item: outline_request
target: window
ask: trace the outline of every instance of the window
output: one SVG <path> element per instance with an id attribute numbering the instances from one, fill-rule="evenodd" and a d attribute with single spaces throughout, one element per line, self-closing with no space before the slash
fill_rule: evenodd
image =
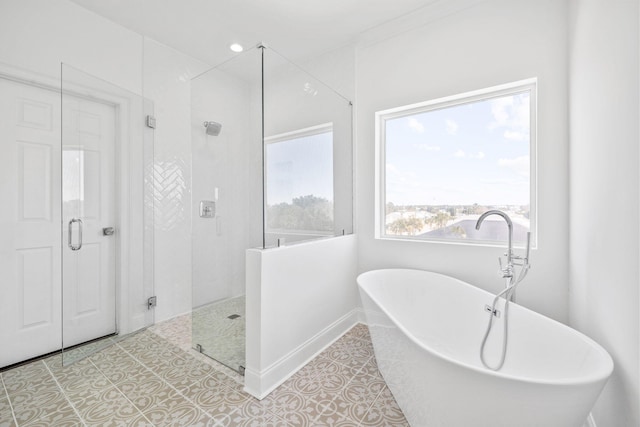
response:
<path id="1" fill-rule="evenodd" d="M 533 79 L 376 113 L 378 157 L 378 238 L 484 243 L 504 242 L 507 238 L 507 228 L 503 219 L 497 216 L 487 217 L 480 230 L 475 230 L 476 221 L 483 212 L 492 209 L 504 210 L 514 222 L 514 243 L 525 243 L 527 231 L 532 231 L 532 246 L 535 242 L 535 169 L 536 81 Z"/>
<path id="2" fill-rule="evenodd" d="M 267 232 L 286 231 L 309 235 L 333 235 L 334 230 L 333 209 L 333 125 L 329 123 L 270 137 L 265 139 L 266 205 L 266 224 Z"/>

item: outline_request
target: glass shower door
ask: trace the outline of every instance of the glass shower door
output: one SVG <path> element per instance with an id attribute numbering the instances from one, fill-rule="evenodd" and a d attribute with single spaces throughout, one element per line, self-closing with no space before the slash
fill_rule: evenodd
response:
<path id="1" fill-rule="evenodd" d="M 116 333 L 116 285 L 115 280 L 116 266 L 115 217 L 116 195 L 115 177 L 116 107 L 108 102 L 82 95 L 78 80 L 85 80 L 81 72 L 63 65 L 62 116 L 62 209 L 63 238 L 62 255 L 63 289 L 63 345 L 65 349 Z"/>
<path id="2" fill-rule="evenodd" d="M 245 253 L 248 248 L 262 246 L 262 178 L 261 133 L 261 49 L 253 48 L 229 61 L 198 76 L 191 81 L 192 125 L 192 292 L 193 297 L 192 324 L 192 347 L 203 354 L 238 372 L 243 373 L 245 362 Z"/>
<path id="3" fill-rule="evenodd" d="M 149 211 L 146 184 L 143 177 L 149 167 L 144 157 L 149 157 L 143 125 L 145 104 L 140 97 L 63 63 L 62 68 L 61 114 L 62 132 L 61 156 L 62 178 L 62 333 L 63 363 L 68 364 L 114 343 L 121 330 L 120 320 L 125 322 L 125 332 L 130 332 L 153 323 L 153 311 L 147 309 L 145 296 L 153 295 L 148 279 L 152 269 L 149 259 L 147 239 L 151 238 L 144 223 Z M 122 301 L 131 309 L 127 312 L 119 311 Z M 121 163 L 122 158 L 129 163 L 126 170 Z"/>

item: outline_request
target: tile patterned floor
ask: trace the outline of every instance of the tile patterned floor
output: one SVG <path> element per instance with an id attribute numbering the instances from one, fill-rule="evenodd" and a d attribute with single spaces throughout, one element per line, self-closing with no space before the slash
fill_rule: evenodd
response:
<path id="1" fill-rule="evenodd" d="M 285 427 L 304 426 L 324 427 L 371 426 L 404 426 L 408 425 L 377 369 L 367 327 L 358 324 L 261 402 L 243 392 L 240 377 L 205 357 L 166 340 L 173 337 L 186 342 L 179 323 L 187 321 L 179 319 L 171 324 L 164 324 L 133 335 L 71 366 L 63 367 L 59 355 L 0 373 L 0 427 L 81 426 L 244 426 L 258 427 L 279 426 Z"/>

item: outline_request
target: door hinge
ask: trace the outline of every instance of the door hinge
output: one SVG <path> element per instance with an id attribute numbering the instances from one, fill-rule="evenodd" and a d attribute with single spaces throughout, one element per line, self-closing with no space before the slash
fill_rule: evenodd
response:
<path id="1" fill-rule="evenodd" d="M 148 298 L 147 303 L 148 310 L 150 310 L 152 308 L 157 306 L 157 297 L 155 296 L 153 296 Z"/>
<path id="2" fill-rule="evenodd" d="M 154 129 L 156 128 L 156 119 L 155 117 L 151 115 L 147 115 L 146 118 L 146 123 L 147 127 Z"/>

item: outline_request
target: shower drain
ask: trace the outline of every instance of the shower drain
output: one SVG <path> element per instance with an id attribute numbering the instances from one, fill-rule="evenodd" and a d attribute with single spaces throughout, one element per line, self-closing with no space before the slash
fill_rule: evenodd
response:
<path id="1" fill-rule="evenodd" d="M 226 318 L 231 319 L 232 319 L 232 320 L 240 317 L 240 315 L 238 314 L 233 314 L 231 315 Z"/>

